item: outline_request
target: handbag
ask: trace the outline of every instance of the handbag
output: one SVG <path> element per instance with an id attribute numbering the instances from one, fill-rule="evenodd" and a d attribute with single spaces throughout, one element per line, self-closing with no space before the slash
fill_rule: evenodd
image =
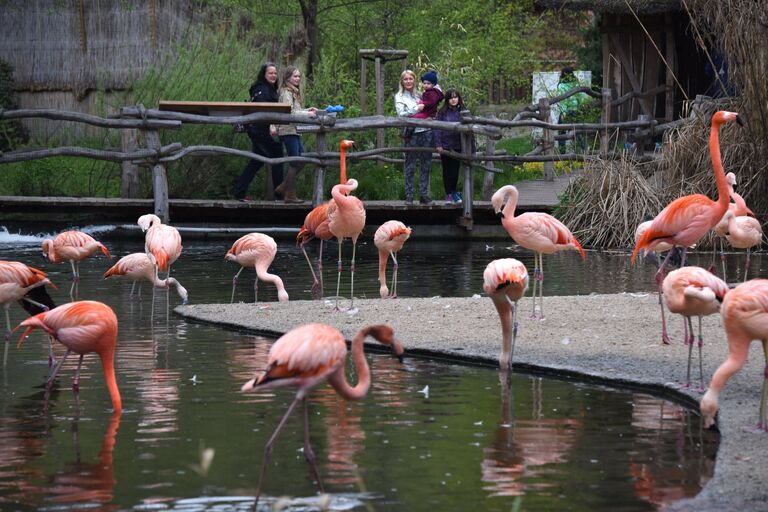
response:
<path id="1" fill-rule="evenodd" d="M 234 123 L 233 128 L 235 133 L 246 133 L 248 128 L 249 124 L 241 123 Z M 256 96 L 260 93 L 258 93 L 249 99 L 243 101 L 250 102 L 254 102 L 256 98 Z"/>

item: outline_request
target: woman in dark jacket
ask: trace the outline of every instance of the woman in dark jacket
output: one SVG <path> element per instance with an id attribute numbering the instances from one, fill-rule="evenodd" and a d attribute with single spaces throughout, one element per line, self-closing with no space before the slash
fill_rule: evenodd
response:
<path id="1" fill-rule="evenodd" d="M 279 158 L 283 157 L 282 145 L 276 137 L 276 131 L 272 133 L 274 128 L 265 123 L 254 123 L 247 126 L 247 132 L 252 144 L 252 152 L 270 158 Z M 262 65 L 255 81 L 250 88 L 250 102 L 278 102 L 278 77 L 276 65 L 270 62 Z M 233 194 L 237 200 L 250 200 L 246 196 L 248 187 L 263 163 L 257 160 L 253 159 L 248 162 L 235 186 Z M 279 186 L 283 180 L 283 164 L 272 164 L 272 171 L 273 188 Z"/>
<path id="2" fill-rule="evenodd" d="M 441 159 L 446 204 L 459 204 L 463 201 L 457 189 L 458 175 L 461 161 L 443 153 L 444 149 L 456 152 L 461 152 L 461 135 L 457 132 L 452 132 L 437 130 L 435 137 L 436 147 Z M 440 121 L 455 122 L 460 122 L 460 113 L 465 107 L 459 92 L 455 89 L 448 89 L 445 94 L 445 102 L 438 112 L 436 119 Z"/>

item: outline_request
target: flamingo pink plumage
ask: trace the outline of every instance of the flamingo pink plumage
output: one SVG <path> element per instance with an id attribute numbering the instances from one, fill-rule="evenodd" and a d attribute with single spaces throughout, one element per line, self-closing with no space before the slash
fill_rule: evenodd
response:
<path id="1" fill-rule="evenodd" d="M 737 183 L 736 176 L 733 172 L 726 173 L 726 181 L 728 185 L 729 196 L 733 202 L 729 203 L 727 212 L 714 227 L 713 230 L 717 236 L 720 244 L 720 258 L 723 270 L 723 279 L 726 279 L 726 271 L 724 249 L 724 240 L 726 240 L 726 234 L 728 230 L 728 223 L 729 219 L 728 214 L 730 211 L 734 217 L 747 216 L 755 217 L 754 213 L 747 206 L 742 196 L 735 192 L 734 187 Z M 712 270 L 714 268 L 714 254 L 713 256 Z"/>
<path id="2" fill-rule="evenodd" d="M 345 238 L 352 238 L 353 249 L 350 269 L 351 273 L 350 304 L 350 310 L 353 310 L 354 298 L 354 282 L 355 262 L 356 242 L 365 225 L 366 212 L 362 201 L 356 197 L 347 195 L 358 188 L 358 182 L 354 179 L 350 179 L 344 184 L 337 184 L 332 189 L 333 202 L 329 204 L 328 213 L 330 232 L 337 238 L 339 247 L 338 272 L 336 298 L 336 310 L 338 310 L 340 283 L 342 267 L 342 243 Z"/>
<path id="3" fill-rule="evenodd" d="M 759 221 L 755 218 L 747 215 L 737 216 L 732 212 L 728 211 L 725 216 L 727 220 L 727 230 L 725 237 L 731 246 L 737 249 L 746 249 L 746 258 L 744 268 L 744 281 L 746 281 L 750 264 L 750 252 L 752 247 L 758 246 L 762 243 L 763 233 L 762 227 Z"/>
<path id="4" fill-rule="evenodd" d="M 75 391 L 79 390 L 79 374 L 83 359 L 85 354 L 96 352 L 101 359 L 105 381 L 112 403 L 114 411 L 121 411 L 122 405 L 119 390 L 116 382 L 114 360 L 116 349 L 118 325 L 117 319 L 112 309 L 103 303 L 94 301 L 79 301 L 68 303 L 26 319 L 15 328 L 26 327 L 19 341 L 18 346 L 33 329 L 40 328 L 67 347 L 67 351 L 48 378 L 46 385 L 50 389 L 68 354 L 75 351 L 80 357 L 73 385 Z"/>
<path id="5" fill-rule="evenodd" d="M 176 228 L 162 223 L 160 218 L 153 214 L 148 214 L 140 217 L 137 222 L 138 224 L 145 233 L 145 252 L 153 255 L 158 270 L 167 271 L 166 277 L 170 277 L 170 267 L 178 258 L 182 251 L 182 240 L 180 234 Z"/>
<path id="6" fill-rule="evenodd" d="M 633 265 L 639 250 L 652 250 L 662 241 L 683 249 L 683 266 L 685 262 L 685 253 L 688 247 L 696 243 L 719 222 L 727 210 L 729 202 L 729 191 L 721 158 L 719 140 L 719 129 L 723 124 L 735 121 L 742 125 L 742 120 L 736 112 L 718 111 L 712 116 L 709 145 L 718 197 L 716 202 L 702 194 L 687 195 L 676 199 L 667 205 L 654 219 L 650 227 L 637 242 L 630 261 Z M 657 282 L 661 281 L 662 274 L 657 271 Z M 668 252 L 665 263 L 672 253 Z"/>
<path id="7" fill-rule="evenodd" d="M 737 286 L 726 294 L 721 309 L 721 314 L 727 338 L 729 355 L 714 373 L 709 386 L 700 403 L 700 408 L 706 427 L 712 426 L 719 404 L 719 395 L 728 380 L 743 367 L 747 359 L 750 345 L 753 340 L 761 340 L 765 361 L 762 391 L 759 410 L 758 428 L 768 431 L 768 279 L 753 279 Z"/>
<path id="8" fill-rule="evenodd" d="M 701 317 L 719 312 L 720 304 L 728 291 L 728 286 L 724 281 L 703 268 L 692 266 L 686 266 L 671 272 L 666 276 L 662 284 L 662 288 L 664 299 L 670 312 L 683 315 L 687 323 L 686 336 L 683 343 L 689 345 L 686 386 L 690 386 L 691 381 L 690 376 L 691 360 L 694 337 L 691 317 L 697 316 L 699 321 L 698 347 L 699 355 L 700 383 L 703 389 L 703 378 L 702 355 L 703 340 L 701 326 Z"/>
<path id="9" fill-rule="evenodd" d="M 351 352 L 358 379 L 354 387 L 347 382 L 345 371 L 347 348 L 343 335 L 336 329 L 325 324 L 313 323 L 299 326 L 286 333 L 273 344 L 269 352 L 268 365 L 263 373 L 242 385 L 242 392 L 254 390 L 258 391 L 287 386 L 297 386 L 298 390 L 294 399 L 266 445 L 255 500 L 254 511 L 258 502 L 272 447 L 298 403 L 303 401 L 304 411 L 304 455 L 310 466 L 322 493 L 323 489 L 309 437 L 309 416 L 306 398 L 312 388 L 327 380 L 340 396 L 348 400 L 360 400 L 367 394 L 371 381 L 370 370 L 364 354 L 364 340 L 370 335 L 383 345 L 390 346 L 398 357 L 402 357 L 403 347 L 395 337 L 393 329 L 386 325 L 371 325 L 361 328 L 354 337 L 351 344 Z"/>
<path id="10" fill-rule="evenodd" d="M 71 230 L 60 233 L 53 240 L 49 239 L 43 240 L 42 245 L 43 252 L 52 263 L 60 263 L 66 261 L 70 263 L 73 271 L 73 279 L 76 283 L 80 279 L 79 270 L 79 262 L 93 255 L 100 250 L 106 257 L 111 258 L 109 250 L 102 244 L 89 235 L 80 231 L 75 230 Z"/>
<path id="11" fill-rule="evenodd" d="M 3 364 L 7 363 L 7 351 L 11 332 L 11 325 L 9 312 L 11 302 L 26 300 L 45 310 L 49 308 L 27 297 L 31 290 L 49 284 L 55 288 L 45 272 L 16 261 L 0 261 L 0 302 L 4 306 L 7 329 L 5 337 L 6 341 L 4 353 Z M 51 359 L 53 356 L 51 347 L 50 353 Z"/>
<path id="12" fill-rule="evenodd" d="M 333 238 L 333 234 L 330 232 L 328 215 L 329 201 L 319 205 L 311 210 L 307 215 L 296 239 L 296 243 L 301 249 L 307 261 L 313 277 L 313 283 L 311 289 L 313 296 L 317 293 L 322 297 L 323 289 L 323 268 L 322 264 L 323 242 Z M 320 239 L 320 247 L 318 259 L 318 273 L 316 274 L 304 246 L 315 238 Z"/>
<path id="13" fill-rule="evenodd" d="M 397 280 L 398 264 L 396 256 L 412 233 L 411 229 L 401 222 L 396 220 L 390 220 L 382 224 L 377 230 L 374 235 L 374 243 L 378 250 L 379 256 L 379 271 L 380 293 L 381 298 L 386 298 L 390 296 L 390 291 L 387 286 L 386 279 L 386 264 L 391 255 L 393 262 L 393 270 L 391 298 L 397 298 Z"/>
<path id="14" fill-rule="evenodd" d="M 532 292 L 533 300 L 533 317 L 536 317 L 536 289 L 538 280 L 541 300 L 540 307 L 541 319 L 544 319 L 543 302 L 543 282 L 544 278 L 543 263 L 543 254 L 550 254 L 564 250 L 575 250 L 580 253 L 582 260 L 586 259 L 584 250 L 568 228 L 556 218 L 548 214 L 536 212 L 527 212 L 515 217 L 515 211 L 519 194 L 517 188 L 512 185 L 507 185 L 500 188 L 492 197 L 491 202 L 496 213 L 501 215 L 501 221 L 504 228 L 517 244 L 535 252 L 534 284 Z"/>
<path id="15" fill-rule="evenodd" d="M 502 328 L 502 348 L 499 359 L 500 368 L 505 371 L 511 371 L 514 346 L 518 329 L 517 316 L 517 303 L 524 295 L 529 283 L 528 271 L 523 263 L 513 258 L 505 258 L 491 261 L 487 266 L 483 275 L 483 289 L 493 302 L 499 316 Z"/>
<path id="16" fill-rule="evenodd" d="M 184 304 L 188 304 L 188 291 L 174 278 L 169 278 L 162 280 L 158 278 L 154 261 L 152 254 L 140 253 L 132 253 L 123 257 L 103 275 L 104 280 L 111 277 L 124 277 L 131 280 L 133 283 L 130 294 L 132 298 L 136 282 L 144 280 L 151 283 L 153 287 L 167 289 L 171 286 L 175 287 L 178 294 Z"/>
<path id="17" fill-rule="evenodd" d="M 232 301 L 234 300 L 234 295 L 237 278 L 245 267 L 254 267 L 257 275 L 254 283 L 255 303 L 258 299 L 258 281 L 260 280 L 274 284 L 277 289 L 279 302 L 289 301 L 289 297 L 286 291 L 282 280 L 279 276 L 269 273 L 268 270 L 277 253 L 277 245 L 273 238 L 261 233 L 249 233 L 238 239 L 224 257 L 229 261 L 234 261 L 241 265 L 241 268 L 233 278 Z"/>

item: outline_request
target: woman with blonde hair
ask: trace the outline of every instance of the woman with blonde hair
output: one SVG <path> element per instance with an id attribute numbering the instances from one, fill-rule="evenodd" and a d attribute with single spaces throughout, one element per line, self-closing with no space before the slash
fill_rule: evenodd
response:
<path id="1" fill-rule="evenodd" d="M 294 66 L 287 66 L 283 73 L 282 86 L 280 90 L 279 99 L 280 103 L 289 103 L 291 107 L 291 114 L 307 114 L 314 117 L 318 111 L 313 107 L 304 110 L 301 104 L 303 100 L 300 88 L 301 76 L 300 70 Z M 285 148 L 287 156 L 299 156 L 305 151 L 295 125 L 278 125 L 278 135 Z M 303 164 L 299 163 L 293 162 L 288 164 L 288 170 L 282 184 L 275 191 L 282 194 L 286 203 L 300 203 L 304 201 L 297 197 L 295 188 L 297 176 Z"/>
<path id="2" fill-rule="evenodd" d="M 414 179 L 416 163 L 420 162 L 420 203 L 427 204 L 432 202 L 428 195 L 429 185 L 429 176 L 432 154 L 431 150 L 422 152 L 405 152 L 405 186 L 406 204 L 413 204 L 414 192 Z M 406 70 L 401 73 L 398 92 L 394 96 L 395 106 L 398 117 L 410 117 L 420 111 L 419 102 L 421 95 L 416 88 L 416 74 L 410 70 Z M 404 137 L 405 147 L 434 147 L 434 134 L 430 128 L 416 127 L 411 135 Z"/>

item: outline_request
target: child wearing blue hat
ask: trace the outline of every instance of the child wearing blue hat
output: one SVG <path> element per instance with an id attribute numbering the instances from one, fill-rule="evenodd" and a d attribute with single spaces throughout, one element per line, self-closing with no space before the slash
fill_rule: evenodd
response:
<path id="1" fill-rule="evenodd" d="M 427 119 L 432 119 L 436 117 L 439 104 L 443 100 L 444 95 L 438 83 L 437 71 L 431 70 L 421 75 L 422 87 L 424 91 L 418 104 L 418 108 L 419 112 L 413 115 L 412 118 Z"/>

